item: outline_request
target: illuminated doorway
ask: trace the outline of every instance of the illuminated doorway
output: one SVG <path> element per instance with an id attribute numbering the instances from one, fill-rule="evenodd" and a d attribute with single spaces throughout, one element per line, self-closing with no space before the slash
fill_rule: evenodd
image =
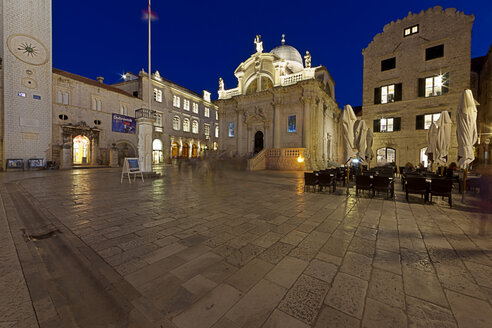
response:
<path id="1" fill-rule="evenodd" d="M 184 143 L 182 149 L 182 157 L 184 158 L 188 158 L 189 156 L 189 145 L 186 143 Z"/>
<path id="2" fill-rule="evenodd" d="M 178 145 L 175 141 L 172 145 L 172 149 L 171 154 L 172 154 L 172 158 L 178 158 L 179 150 Z"/>
<path id="3" fill-rule="evenodd" d="M 377 162 L 378 164 L 395 163 L 396 161 L 396 150 L 388 147 L 389 148 L 381 148 L 377 149 Z"/>
<path id="4" fill-rule="evenodd" d="M 193 144 L 192 147 L 192 152 L 191 157 L 196 158 L 198 154 L 198 149 L 197 145 Z"/>
<path id="5" fill-rule="evenodd" d="M 90 142 L 88 138 L 83 136 L 78 135 L 80 136 L 76 136 L 73 140 L 73 163 L 76 164 L 87 164 L 89 161 L 89 150 Z"/>
<path id="6" fill-rule="evenodd" d="M 420 163 L 424 163 L 423 164 L 426 169 L 428 165 L 428 156 L 426 155 L 427 147 L 425 147 L 420 150 Z"/>
<path id="7" fill-rule="evenodd" d="M 163 162 L 163 153 L 162 149 L 163 149 L 162 141 L 159 139 L 154 139 L 152 144 L 153 150 L 152 155 L 153 153 L 152 162 L 154 164 L 164 163 Z"/>

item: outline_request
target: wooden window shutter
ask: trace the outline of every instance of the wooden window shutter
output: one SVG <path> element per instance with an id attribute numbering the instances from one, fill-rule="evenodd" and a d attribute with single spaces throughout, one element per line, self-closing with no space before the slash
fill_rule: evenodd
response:
<path id="1" fill-rule="evenodd" d="M 449 72 L 448 72 L 443 75 L 443 80 L 442 94 L 445 94 L 449 92 Z"/>
<path id="2" fill-rule="evenodd" d="M 398 118 L 394 118 L 393 125 L 393 131 L 400 131 L 401 129 L 401 117 L 396 117 Z"/>
<path id="3" fill-rule="evenodd" d="M 419 130 L 424 129 L 425 124 L 424 123 L 424 115 L 420 115 L 416 116 L 416 129 Z"/>
<path id="4" fill-rule="evenodd" d="M 395 101 L 401 101 L 402 99 L 402 83 L 397 83 L 399 84 L 395 84 Z"/>
<path id="5" fill-rule="evenodd" d="M 374 104 L 381 104 L 381 88 L 379 87 L 380 88 L 375 88 L 374 91 Z"/>
<path id="6" fill-rule="evenodd" d="M 424 97 L 425 95 L 425 78 L 419 78 L 418 81 L 418 97 Z"/>
<path id="7" fill-rule="evenodd" d="M 380 132 L 380 119 L 377 119 L 373 121 L 373 132 Z"/>

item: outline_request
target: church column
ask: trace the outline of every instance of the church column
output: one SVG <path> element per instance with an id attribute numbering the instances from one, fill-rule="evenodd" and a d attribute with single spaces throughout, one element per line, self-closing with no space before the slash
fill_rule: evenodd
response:
<path id="1" fill-rule="evenodd" d="M 236 138 L 236 150 L 239 155 L 242 155 L 243 148 L 242 145 L 242 133 L 241 118 L 243 111 L 244 110 L 238 109 L 237 108 L 236 131 L 235 130 Z"/>
<path id="2" fill-rule="evenodd" d="M 281 127 L 280 120 L 280 104 L 273 104 L 274 114 L 273 135 L 273 148 L 280 148 L 280 133 Z"/>
<path id="3" fill-rule="evenodd" d="M 308 149 L 309 150 L 310 150 L 311 144 L 310 140 L 311 126 L 311 114 L 310 112 L 312 103 L 312 99 L 310 98 L 303 97 L 304 108 L 303 115 L 303 147 Z"/>

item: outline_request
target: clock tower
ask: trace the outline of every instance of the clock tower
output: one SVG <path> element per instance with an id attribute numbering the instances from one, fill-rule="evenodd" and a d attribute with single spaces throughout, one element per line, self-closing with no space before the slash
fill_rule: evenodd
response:
<path id="1" fill-rule="evenodd" d="M 51 15 L 52 9 L 51 0 L 0 0 L 0 35 L 1 39 L 0 50 L 0 153 L 1 168 L 5 170 L 8 159 L 22 159 L 26 167 L 29 159 L 36 159 L 51 160 L 52 124 L 52 28 Z"/>

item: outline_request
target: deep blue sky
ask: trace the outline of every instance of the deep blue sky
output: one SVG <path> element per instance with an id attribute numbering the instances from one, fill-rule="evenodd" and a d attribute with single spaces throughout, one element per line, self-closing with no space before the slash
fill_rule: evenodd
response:
<path id="1" fill-rule="evenodd" d="M 442 1 L 417 0 L 409 1 L 394 0 L 390 1 L 310 1 L 174 1 L 152 0 L 152 8 L 160 17 L 152 25 L 152 71 L 159 70 L 162 76 L 199 93 L 204 89 L 212 91 L 213 99 L 217 98 L 218 78 L 223 77 L 226 89 L 236 87 L 237 82 L 233 74 L 238 65 L 256 51 L 253 42 L 255 34 L 261 34 L 265 51 L 269 51 L 280 44 L 282 32 L 286 34 L 286 44 L 296 47 L 303 56 L 306 50 L 310 50 L 313 66 L 325 65 L 336 82 L 336 99 L 342 108 L 345 104 L 360 105 L 362 100 L 362 76 L 363 58 L 360 51 L 367 46 L 375 34 L 382 32 L 383 26 L 391 21 L 407 16 L 409 11 L 416 12 L 437 5 L 447 8 L 452 7 L 475 16 L 472 41 L 472 58 L 486 54 L 492 42 L 492 0 Z M 53 0 L 53 67 L 94 79 L 102 75 L 107 83 L 116 83 L 125 71 L 137 72 L 143 67 L 147 72 L 147 23 L 141 20 L 142 12 L 147 6 L 147 0 L 87 0 L 81 1 Z"/>

